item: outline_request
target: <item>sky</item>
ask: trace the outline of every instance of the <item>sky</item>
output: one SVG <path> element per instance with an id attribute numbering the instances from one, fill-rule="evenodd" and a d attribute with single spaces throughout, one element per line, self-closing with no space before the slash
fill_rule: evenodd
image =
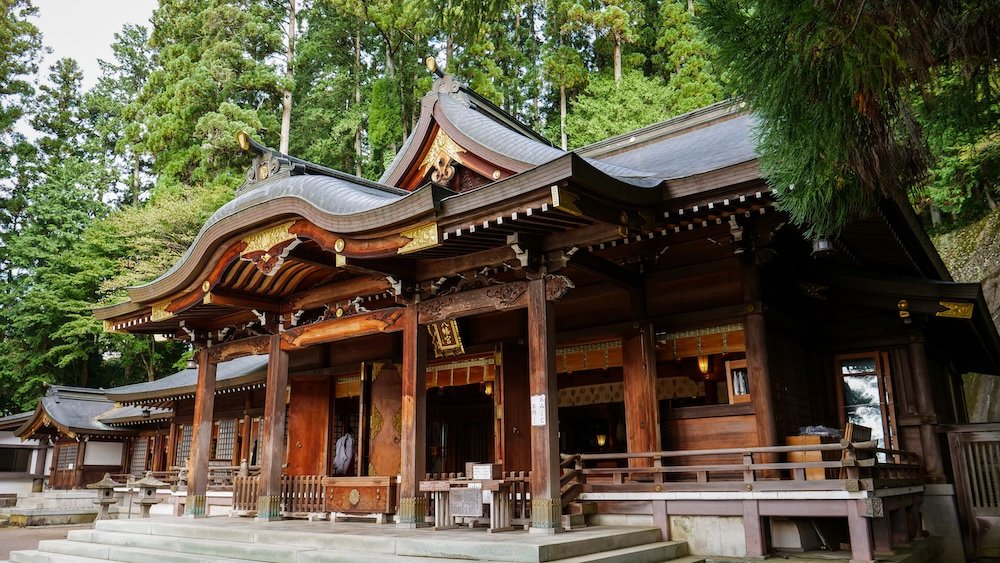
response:
<path id="1" fill-rule="evenodd" d="M 111 45 L 117 32 L 127 23 L 142 24 L 149 28 L 149 20 L 158 0 L 33 0 L 33 4 L 39 9 L 35 23 L 43 33 L 43 44 L 53 50 L 39 66 L 39 74 L 44 77 L 48 75 L 48 67 L 60 58 L 73 56 L 80 65 L 84 75 L 83 82 L 84 89 L 89 89 L 95 84 L 100 72 L 97 59 L 111 60 L 112 56 Z"/>

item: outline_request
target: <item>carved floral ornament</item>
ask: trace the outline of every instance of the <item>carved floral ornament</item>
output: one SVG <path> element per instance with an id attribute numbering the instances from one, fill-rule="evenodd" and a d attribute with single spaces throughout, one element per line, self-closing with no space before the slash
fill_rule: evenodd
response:
<path id="1" fill-rule="evenodd" d="M 467 152 L 450 138 L 444 131 L 439 128 L 424 158 L 419 167 L 419 171 L 422 178 L 432 167 L 431 180 L 436 183 L 446 183 L 455 175 L 455 169 L 452 162 L 463 164 L 460 154 Z"/>

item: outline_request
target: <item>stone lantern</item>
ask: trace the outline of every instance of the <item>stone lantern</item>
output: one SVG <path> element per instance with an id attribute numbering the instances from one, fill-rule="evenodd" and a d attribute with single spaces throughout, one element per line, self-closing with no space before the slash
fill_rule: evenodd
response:
<path id="1" fill-rule="evenodd" d="M 100 505 L 100 511 L 96 520 L 110 519 L 109 508 L 112 504 L 119 502 L 114 495 L 114 488 L 119 487 L 124 485 L 111 479 L 110 474 L 106 473 L 101 481 L 94 483 L 88 484 L 87 488 L 98 490 L 98 499 L 93 503 Z"/>
<path id="2" fill-rule="evenodd" d="M 158 488 L 166 487 L 169 485 L 154 478 L 151 471 L 147 471 L 144 477 L 140 480 L 132 484 L 140 489 L 140 494 L 139 503 L 141 507 L 141 518 L 149 518 L 151 506 L 160 502 L 160 499 L 155 495 Z"/>

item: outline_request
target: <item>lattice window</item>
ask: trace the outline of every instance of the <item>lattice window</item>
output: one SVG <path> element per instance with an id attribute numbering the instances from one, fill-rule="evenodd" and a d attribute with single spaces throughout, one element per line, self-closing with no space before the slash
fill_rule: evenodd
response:
<path id="1" fill-rule="evenodd" d="M 227 420 L 222 420 L 218 421 L 217 437 L 215 443 L 215 449 L 213 453 L 212 459 L 231 461 L 234 456 L 234 451 L 236 443 L 236 421 L 232 419 Z"/>
<path id="2" fill-rule="evenodd" d="M 57 457 L 56 469 L 60 470 L 71 469 L 70 465 L 75 466 L 78 453 L 78 445 L 74 444 L 69 445 L 64 445 L 59 447 Z"/>
<path id="3" fill-rule="evenodd" d="M 147 464 L 149 445 L 149 438 L 137 438 L 133 443 L 130 461 L 130 471 L 133 475 L 140 476 L 148 469 Z"/>
<path id="4" fill-rule="evenodd" d="M 180 439 L 177 441 L 176 448 L 175 462 L 177 466 L 185 466 L 190 453 L 192 434 L 192 425 L 179 425 Z"/>

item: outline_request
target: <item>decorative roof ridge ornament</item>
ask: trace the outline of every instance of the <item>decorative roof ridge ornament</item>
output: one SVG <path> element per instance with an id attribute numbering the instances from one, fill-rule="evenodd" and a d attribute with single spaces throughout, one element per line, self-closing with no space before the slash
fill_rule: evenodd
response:
<path id="1" fill-rule="evenodd" d="M 455 100 L 467 107 L 471 107 L 472 103 L 468 95 L 462 89 L 463 84 L 452 75 L 446 74 L 438 67 L 436 59 L 429 55 L 425 60 L 426 68 L 436 76 L 431 89 L 431 93 L 443 94 L 451 96 Z"/>
<path id="2" fill-rule="evenodd" d="M 269 178 L 276 177 L 281 173 L 285 175 L 290 175 L 295 167 L 289 158 L 281 153 L 267 147 L 251 138 L 247 132 L 241 130 L 237 135 L 237 141 L 242 149 L 255 155 L 253 160 L 245 175 L 244 183 L 236 191 L 237 196 L 242 194 L 249 190 L 252 186 Z"/>

